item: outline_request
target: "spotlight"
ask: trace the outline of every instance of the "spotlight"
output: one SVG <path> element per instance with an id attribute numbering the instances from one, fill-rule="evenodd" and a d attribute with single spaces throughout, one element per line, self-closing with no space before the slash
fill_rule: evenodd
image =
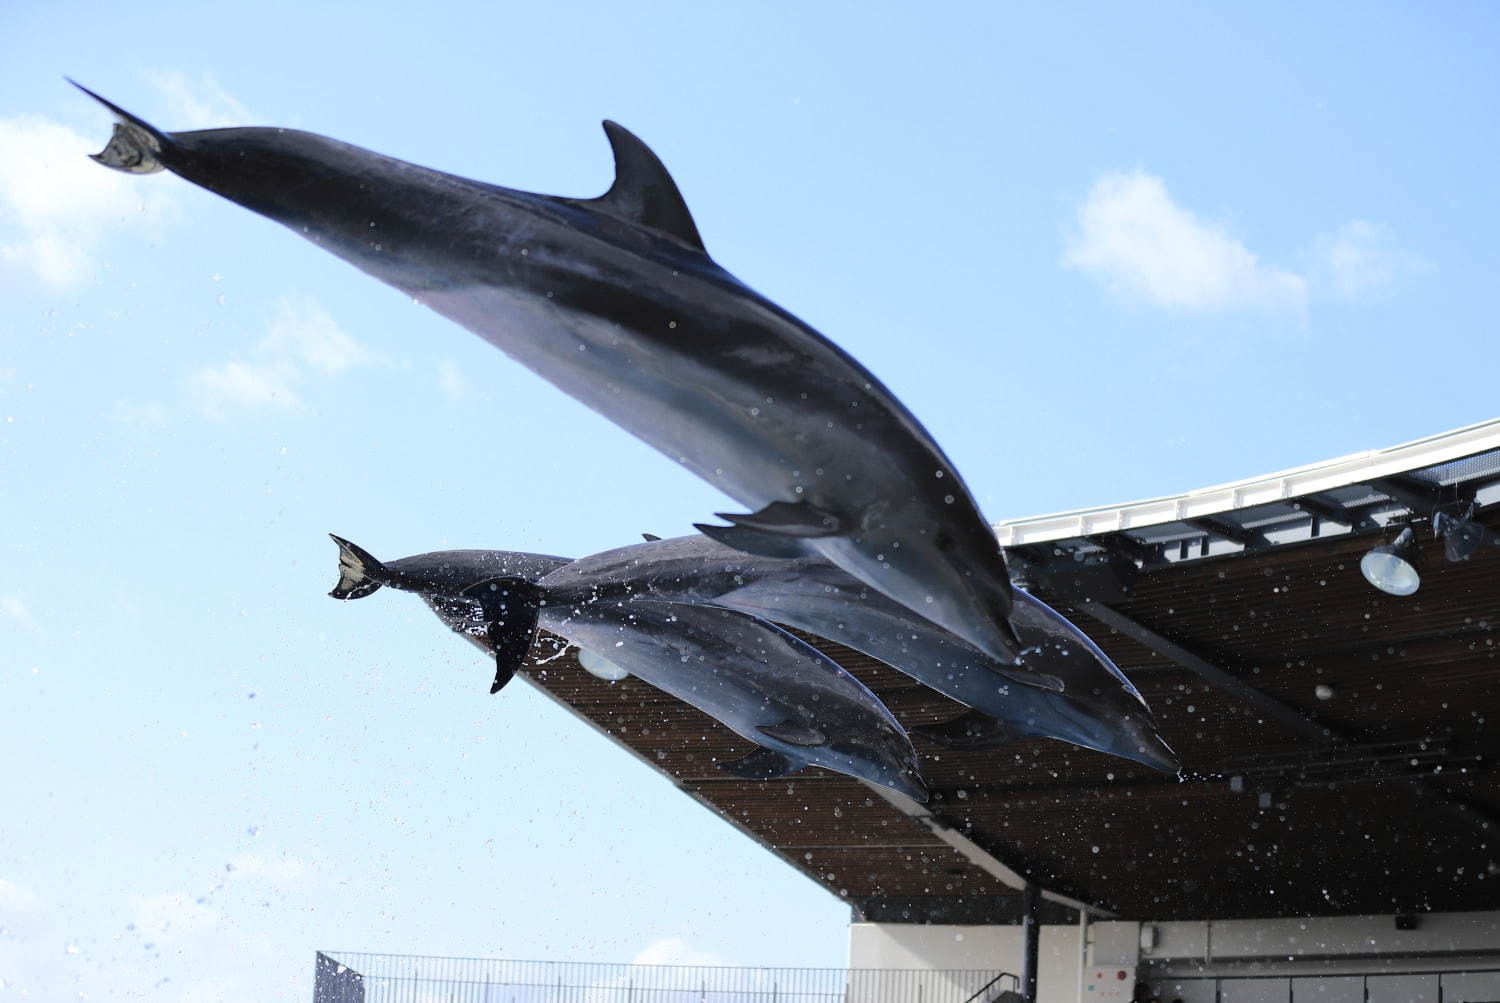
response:
<path id="1" fill-rule="evenodd" d="M 1360 562 L 1361 573 L 1371 585 L 1389 594 L 1397 596 L 1408 596 L 1416 592 L 1420 585 L 1420 577 L 1416 563 L 1415 535 L 1411 527 L 1407 527 L 1400 532 L 1393 542 L 1374 547 L 1363 556 Z"/>
<path id="2" fill-rule="evenodd" d="M 1448 562 L 1458 562 L 1466 559 L 1488 539 L 1494 539 L 1483 526 L 1470 519 L 1472 508 L 1461 517 L 1444 512 L 1435 512 L 1433 518 L 1434 533 L 1444 540 L 1445 552 Z"/>

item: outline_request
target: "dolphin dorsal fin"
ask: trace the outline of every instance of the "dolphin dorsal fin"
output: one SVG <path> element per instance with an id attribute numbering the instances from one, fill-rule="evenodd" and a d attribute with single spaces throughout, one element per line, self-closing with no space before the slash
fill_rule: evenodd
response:
<path id="1" fill-rule="evenodd" d="M 622 126 L 606 119 L 603 125 L 615 156 L 616 176 L 613 185 L 603 196 L 582 202 L 591 209 L 611 215 L 633 224 L 654 229 L 699 252 L 707 253 L 692 217 L 675 183 L 658 157 L 645 143 Z"/>

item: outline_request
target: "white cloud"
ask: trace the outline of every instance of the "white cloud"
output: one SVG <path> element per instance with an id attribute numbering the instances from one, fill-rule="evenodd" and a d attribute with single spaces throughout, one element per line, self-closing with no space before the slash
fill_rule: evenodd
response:
<path id="1" fill-rule="evenodd" d="M 93 251 L 107 229 L 118 225 L 140 226 L 172 206 L 169 192 L 151 179 L 129 176 L 103 168 L 87 158 L 104 144 L 46 118 L 22 116 L 0 120 L 0 197 L 0 260 L 10 267 L 28 269 L 49 284 L 61 288 L 83 280 L 94 267 Z"/>
<path id="2" fill-rule="evenodd" d="M 1173 201 L 1162 178 L 1138 171 L 1106 174 L 1097 181 L 1077 211 L 1074 229 L 1068 236 L 1062 263 L 1088 275 L 1120 297 L 1172 310 L 1208 312 L 1245 310 L 1300 314 L 1306 309 L 1308 280 L 1293 272 L 1265 265 L 1243 243 Z"/>
<path id="3" fill-rule="evenodd" d="M 1304 267 L 1296 271 L 1267 265 L 1242 242 L 1174 201 L 1161 177 L 1138 171 L 1101 175 L 1077 210 L 1066 239 L 1062 263 L 1085 274 L 1120 298 L 1169 310 L 1203 313 L 1245 311 L 1304 316 L 1310 297 L 1331 296 L 1347 300 L 1367 298 L 1433 266 L 1399 246 L 1385 225 L 1360 218 L 1314 239 L 1301 257 Z"/>
<path id="4" fill-rule="evenodd" d="M 640 965 L 677 965 L 690 966 L 733 967 L 733 963 L 726 960 L 719 956 L 691 948 L 680 938 L 670 937 L 656 940 L 639 952 L 629 963 Z"/>
<path id="5" fill-rule="evenodd" d="M 242 909 L 238 921 L 199 898 L 176 892 L 98 899 L 74 906 L 48 903 L 34 893 L 0 877 L 0 997 L 39 999 L 148 999 L 162 1003 L 208 1003 L 216 1000 L 298 999 L 303 990 L 305 958 L 288 956 L 263 930 L 253 929 L 244 920 L 255 915 Z M 101 914 L 115 913 L 117 906 L 125 907 L 117 915 L 125 922 L 112 937 L 102 936 L 93 921 Z M 90 930 L 79 938 L 67 931 Z"/>
<path id="6" fill-rule="evenodd" d="M 215 417 L 221 416 L 220 405 L 225 403 L 251 407 L 274 407 L 285 410 L 301 409 L 302 403 L 283 372 L 273 365 L 232 361 L 221 366 L 203 368 L 195 371 L 190 377 L 193 387 L 202 400 L 205 410 Z"/>
<path id="7" fill-rule="evenodd" d="M 1314 240 L 1310 255 L 1310 272 L 1318 286 L 1346 299 L 1353 299 L 1392 286 L 1411 275 L 1430 270 L 1431 265 L 1420 257 L 1400 248 L 1385 225 L 1363 219 L 1356 219 Z"/>
<path id="8" fill-rule="evenodd" d="M 171 131 L 251 125 L 251 114 L 242 103 L 224 89 L 211 75 L 205 73 L 193 78 L 178 70 L 155 70 L 146 72 L 146 81 L 170 103 L 162 119 L 170 122 Z"/>
<path id="9" fill-rule="evenodd" d="M 325 373 L 333 374 L 371 361 L 370 353 L 339 327 L 333 317 L 310 297 L 288 297 L 279 303 L 267 337 L 260 345 L 261 350 L 288 364 L 300 363 Z"/>
<path id="10" fill-rule="evenodd" d="M 256 344 L 250 360 L 234 360 L 218 366 L 202 367 L 189 375 L 190 386 L 206 415 L 220 418 L 226 406 L 299 410 L 305 406 L 297 388 L 314 375 L 333 375 L 376 361 L 369 351 L 340 327 L 335 319 L 317 302 L 306 296 L 284 298 L 278 303 L 266 337 Z"/>
<path id="11" fill-rule="evenodd" d="M 32 633 L 40 633 L 41 629 L 32 614 L 28 605 L 18 595 L 8 594 L 0 594 L 0 616 L 11 621 L 20 629 Z"/>
<path id="12" fill-rule="evenodd" d="M 175 205 L 169 181 L 132 176 L 105 169 L 87 158 L 102 148 L 107 134 L 102 130 L 92 140 L 67 126 L 42 117 L 25 115 L 0 120 L 0 212 L 0 264 L 31 271 L 50 286 L 65 287 L 86 279 L 95 266 L 94 253 L 104 234 L 113 227 L 148 225 Z M 148 81 L 166 100 L 168 108 L 163 118 L 173 130 L 247 124 L 252 115 L 208 74 L 192 78 L 176 70 L 148 73 Z"/>
<path id="13" fill-rule="evenodd" d="M 163 428 L 171 423 L 171 415 L 169 409 L 163 405 L 155 402 L 137 403 L 122 401 L 117 404 L 112 415 L 113 420 L 122 424 L 136 426 L 143 428 Z"/>
<path id="14" fill-rule="evenodd" d="M 39 993 L 59 979 L 66 954 L 55 924 L 36 894 L 0 877 L 0 992 L 8 996 L 42 998 Z"/>
<path id="15" fill-rule="evenodd" d="M 257 855 L 245 854 L 234 858 L 226 864 L 226 871 L 235 876 L 252 878 L 265 881 L 274 885 L 281 885 L 295 883 L 305 877 L 308 871 L 307 862 L 301 858 L 288 855 L 275 859 L 268 859 Z"/>
<path id="16" fill-rule="evenodd" d="M 443 393 L 451 400 L 457 401 L 467 398 L 471 391 L 470 385 L 457 365 L 450 359 L 444 358 L 437 363 L 439 386 Z"/>
<path id="17" fill-rule="evenodd" d="M 223 923 L 223 918 L 217 912 L 181 893 L 167 893 L 154 896 L 134 898 L 132 911 L 136 930 L 144 939 L 157 944 L 174 944 L 207 936 L 216 932 Z"/>

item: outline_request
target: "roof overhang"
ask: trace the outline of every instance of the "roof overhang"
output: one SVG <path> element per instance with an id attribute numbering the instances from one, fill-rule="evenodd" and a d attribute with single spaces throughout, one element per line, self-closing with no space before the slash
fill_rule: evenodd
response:
<path id="1" fill-rule="evenodd" d="M 922 769 L 936 795 L 926 807 L 876 793 L 858 781 L 814 769 L 769 784 L 739 780 L 713 766 L 749 751 L 749 744 L 703 714 L 633 678 L 614 685 L 592 678 L 566 657 L 530 674 L 536 684 L 696 799 L 868 917 L 922 922 L 1014 922 L 1018 917 L 1016 883 L 1045 887 L 1054 901 L 1152 920 L 1469 910 L 1500 905 L 1500 789 L 1492 765 L 1500 755 L 1500 547 L 1448 565 L 1429 529 L 1418 538 L 1430 570 L 1416 596 L 1400 600 L 1375 591 L 1359 576 L 1358 559 L 1380 532 L 1430 519 L 1434 509 L 1479 506 L 1474 518 L 1494 530 L 1500 512 L 1500 420 L 1398 446 L 1168 498 L 1001 523 L 997 529 L 1014 571 L 1090 633 L 1143 691 L 1185 767 L 1180 779 L 1055 741 L 1037 740 L 986 752 L 923 748 Z M 951 718 L 963 709 L 900 673 L 852 651 L 812 639 L 863 680 L 910 726 Z"/>

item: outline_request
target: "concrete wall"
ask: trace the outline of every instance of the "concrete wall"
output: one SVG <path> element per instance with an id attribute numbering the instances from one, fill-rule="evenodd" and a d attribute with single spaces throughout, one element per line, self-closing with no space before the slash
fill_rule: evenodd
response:
<path id="1" fill-rule="evenodd" d="M 1450 954 L 1500 954 L 1500 911 L 1419 915 L 1416 930 L 1396 930 L 1393 916 L 1333 917 L 1255 920 L 1226 920 L 1191 923 L 1143 924 L 1154 931 L 1155 946 L 1140 951 L 1142 963 L 1188 958 L 1215 961 L 1273 958 L 1321 958 Z"/>
<path id="2" fill-rule="evenodd" d="M 1392 916 L 1339 917 L 1170 923 L 1106 922 L 1089 926 L 1089 975 L 1098 976 L 1096 969 L 1132 969 L 1167 1000 L 1179 997 L 1188 1003 L 1218 1003 L 1344 1003 L 1345 999 L 1362 999 L 1367 984 L 1371 1001 L 1400 998 L 1405 1003 L 1436 997 L 1441 983 L 1443 1001 L 1500 999 L 1500 912 L 1419 914 L 1416 930 L 1397 930 Z M 856 923 L 850 927 L 850 968 L 995 969 L 1020 971 L 1023 932 L 1019 926 L 962 926 Z M 1078 926 L 1043 926 L 1039 964 L 1039 1003 L 1079 1003 L 1079 962 Z"/>
<path id="3" fill-rule="evenodd" d="M 850 968 L 966 970 L 997 969 L 1019 973 L 1022 955 L 1022 932 L 1020 926 L 967 926 L 855 923 L 850 926 Z M 1044 926 L 1041 932 L 1038 973 L 1039 1003 L 1076 1003 L 1078 979 L 1078 931 L 1076 926 Z"/>

